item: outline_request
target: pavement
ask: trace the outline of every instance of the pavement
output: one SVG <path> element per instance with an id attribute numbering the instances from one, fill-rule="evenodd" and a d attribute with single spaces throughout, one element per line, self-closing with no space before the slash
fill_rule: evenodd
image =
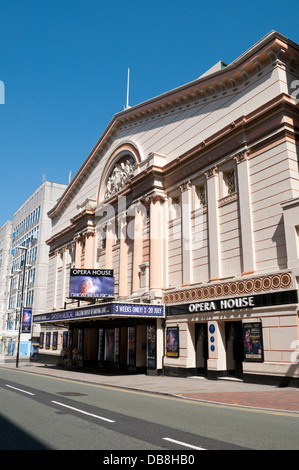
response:
<path id="1" fill-rule="evenodd" d="M 136 374 L 132 375 L 115 372 L 89 371 L 74 369 L 66 369 L 62 367 L 47 365 L 40 363 L 21 360 L 17 369 L 15 362 L 11 361 L 0 364 L 0 376 L 2 368 L 15 370 L 86 383 L 144 392 L 171 396 L 188 400 L 195 400 L 206 403 L 238 407 L 243 407 L 278 412 L 299 413 L 299 388 L 246 383 L 240 380 L 228 379 L 209 380 L 198 376 L 184 378 L 164 376 L 154 376 L 142 374 Z"/>

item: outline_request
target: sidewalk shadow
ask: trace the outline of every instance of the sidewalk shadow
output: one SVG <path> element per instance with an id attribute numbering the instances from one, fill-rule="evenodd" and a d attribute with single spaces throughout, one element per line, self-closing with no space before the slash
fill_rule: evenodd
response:
<path id="1" fill-rule="evenodd" d="M 284 377 L 283 378 L 278 385 L 278 388 L 282 388 L 286 387 L 293 386 L 299 387 L 299 380 L 298 378 L 294 378 L 294 374 L 299 364 L 292 364 L 288 370 L 287 375 Z"/>

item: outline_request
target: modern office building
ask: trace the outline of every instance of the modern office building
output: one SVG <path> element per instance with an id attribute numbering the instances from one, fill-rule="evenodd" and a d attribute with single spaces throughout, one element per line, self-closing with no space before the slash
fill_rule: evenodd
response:
<path id="1" fill-rule="evenodd" d="M 251 381 L 280 381 L 287 377 L 295 382 L 299 377 L 296 357 L 299 341 L 298 328 L 299 222 L 298 133 L 298 106 L 296 93 L 299 74 L 299 46 L 277 32 L 271 32 L 229 65 L 221 61 L 198 79 L 116 114 L 58 202 L 51 210 L 52 234 L 48 242 L 50 250 L 49 280 L 46 313 L 34 317 L 34 322 L 41 325 L 40 358 L 57 361 L 63 347 L 78 347 L 80 366 L 105 367 L 181 376 L 202 375 L 213 378 L 229 375 Z M 80 291 L 79 284 L 87 276 L 90 290 L 96 282 L 102 282 L 102 292 Z"/>
<path id="2" fill-rule="evenodd" d="M 5 248 L 5 268 L 0 272 L 4 291 L 2 305 L 2 347 L 4 355 L 15 356 L 18 339 L 22 292 L 23 294 L 23 316 L 21 324 L 20 349 L 20 357 L 30 357 L 37 346 L 36 338 L 39 338 L 39 326 L 32 323 L 32 314 L 38 314 L 45 311 L 47 288 L 49 256 L 49 248 L 45 241 L 51 236 L 51 222 L 48 216 L 48 212 L 61 196 L 67 185 L 64 185 L 45 181 L 21 206 L 13 215 L 12 221 L 3 226 L 1 233 L 6 230 L 7 235 L 2 243 Z"/>
<path id="3" fill-rule="evenodd" d="M 7 288 L 9 272 L 10 265 L 11 247 L 12 221 L 7 221 L 0 229 L 0 355 L 4 357 L 5 350 L 5 346 L 6 338 L 8 339 L 10 336 L 10 332 L 7 330 L 6 319 L 8 296 Z"/>

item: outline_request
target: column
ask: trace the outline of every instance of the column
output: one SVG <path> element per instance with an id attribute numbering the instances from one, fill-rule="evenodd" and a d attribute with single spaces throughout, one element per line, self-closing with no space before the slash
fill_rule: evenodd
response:
<path id="1" fill-rule="evenodd" d="M 68 261 L 68 247 L 64 247 L 63 249 L 62 266 L 62 305 L 64 305 L 67 296 L 66 295 L 66 268 Z"/>
<path id="2" fill-rule="evenodd" d="M 113 249 L 112 249 L 114 242 L 115 233 L 114 222 L 109 221 L 107 225 L 106 230 L 106 239 L 105 260 L 105 268 L 108 269 L 112 269 L 113 263 Z"/>
<path id="3" fill-rule="evenodd" d="M 221 275 L 220 240 L 219 228 L 218 211 L 219 188 L 218 175 L 218 170 L 215 166 L 206 173 L 207 183 L 208 214 L 208 226 L 209 248 L 209 259 L 210 277 L 210 281 L 215 281 L 220 279 Z"/>
<path id="4" fill-rule="evenodd" d="M 119 271 L 119 297 L 124 297 L 128 295 L 128 280 L 127 278 L 128 274 L 128 246 L 126 238 L 127 238 L 126 228 L 127 224 L 126 217 L 126 212 L 118 216 L 119 226 L 120 252 Z"/>
<path id="5" fill-rule="evenodd" d="M 94 251 L 94 231 L 89 231 L 85 233 L 85 253 L 84 264 L 84 268 L 89 269 L 93 267 Z"/>
<path id="6" fill-rule="evenodd" d="M 182 232 L 181 230 L 182 238 L 182 264 L 183 268 L 182 277 L 182 281 L 183 287 L 191 284 L 193 279 L 192 258 L 192 236 L 191 217 L 192 191 L 192 186 L 190 182 L 188 182 L 181 185 L 181 216 Z"/>
<path id="7" fill-rule="evenodd" d="M 150 290 L 161 290 L 163 287 L 163 277 L 165 260 L 164 255 L 163 245 L 165 241 L 165 234 L 162 213 L 164 200 L 160 195 L 154 195 L 149 198 L 150 202 L 150 274 Z"/>
<path id="8" fill-rule="evenodd" d="M 55 252 L 54 265 L 54 276 L 53 282 L 54 280 L 53 291 L 53 308 L 56 309 L 57 307 L 57 287 L 58 275 L 59 257 L 60 256 L 58 251 Z"/>
<path id="9" fill-rule="evenodd" d="M 82 247 L 82 239 L 79 235 L 75 237 L 75 267 L 77 268 L 81 268 Z"/>
<path id="10" fill-rule="evenodd" d="M 225 322 L 219 322 L 215 321 L 208 321 L 208 371 L 213 372 L 217 375 L 221 371 L 226 371 L 226 358 L 225 335 Z"/>
<path id="11" fill-rule="evenodd" d="M 133 263 L 133 273 L 132 292 L 134 293 L 138 291 L 141 287 L 140 282 L 140 266 L 142 263 L 143 238 L 143 234 L 144 220 L 145 215 L 144 213 L 145 209 L 143 205 L 141 204 L 136 204 L 135 208 L 134 227 L 134 240 Z"/>
<path id="12" fill-rule="evenodd" d="M 252 217 L 250 191 L 249 176 L 248 154 L 244 151 L 239 154 L 235 159 L 237 166 L 238 193 L 239 195 L 239 207 L 240 223 L 242 246 L 243 275 L 249 275 L 255 273 L 255 262 L 254 243 L 253 234 Z"/>

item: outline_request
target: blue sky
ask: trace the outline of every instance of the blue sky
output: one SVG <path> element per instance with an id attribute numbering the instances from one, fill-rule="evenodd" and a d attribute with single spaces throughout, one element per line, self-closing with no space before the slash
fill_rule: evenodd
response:
<path id="1" fill-rule="evenodd" d="M 134 105 L 195 79 L 220 60 L 230 63 L 272 30 L 276 30 L 299 44 L 299 31 L 296 7 L 276 0 L 243 2 L 232 1 L 162 0 L 0 0 L 0 80 L 5 84 L 5 104 L 0 104 L 0 154 L 1 158 L 0 211 L 0 226 L 12 218 L 14 212 L 42 184 L 44 174 L 47 180 L 67 184 L 69 171 L 73 177 L 114 115 L 126 105 L 127 70 L 130 66 L 130 106 Z"/>

